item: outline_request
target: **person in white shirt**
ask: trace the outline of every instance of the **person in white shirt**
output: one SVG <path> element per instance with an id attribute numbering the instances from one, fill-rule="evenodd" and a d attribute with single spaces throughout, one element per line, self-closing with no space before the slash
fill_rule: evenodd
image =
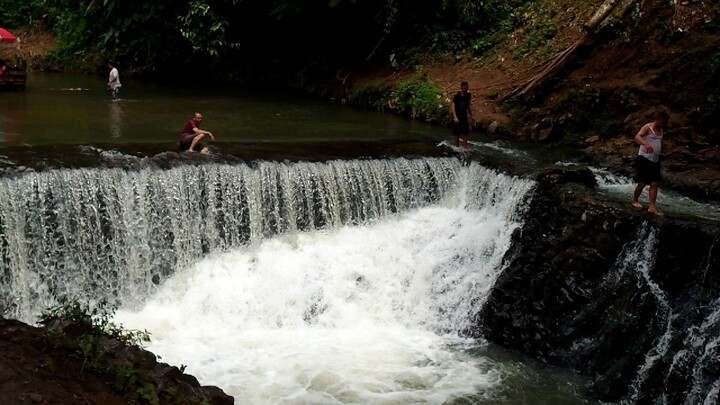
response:
<path id="1" fill-rule="evenodd" d="M 657 114 L 654 121 L 644 125 L 635 136 L 635 141 L 640 145 L 637 158 L 635 162 L 636 168 L 636 173 L 635 180 L 637 183 L 633 196 L 632 207 L 640 209 L 644 207 L 639 203 L 639 198 L 646 185 L 650 184 L 649 193 L 649 203 L 648 212 L 657 215 L 663 215 L 656 209 L 656 201 L 661 177 L 660 170 L 660 156 L 664 131 L 667 126 L 669 119 L 668 114 L 664 111 Z"/>
<path id="2" fill-rule="evenodd" d="M 114 66 L 112 62 L 109 62 L 108 65 L 110 72 L 107 86 L 110 89 L 112 98 L 113 100 L 117 100 L 119 96 L 119 90 L 121 86 L 122 86 L 120 82 L 118 69 Z"/>

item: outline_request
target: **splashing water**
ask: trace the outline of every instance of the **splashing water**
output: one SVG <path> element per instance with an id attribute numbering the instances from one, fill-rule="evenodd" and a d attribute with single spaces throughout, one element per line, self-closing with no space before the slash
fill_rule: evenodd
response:
<path id="1" fill-rule="evenodd" d="M 115 318 L 127 327 L 148 329 L 152 334 L 151 350 L 161 355 L 164 361 L 188 364 L 188 371 L 207 383 L 220 386 L 242 403 L 272 404 L 281 403 L 444 403 L 455 398 L 490 399 L 508 370 L 487 358 L 466 354 L 485 343 L 461 337 L 459 332 L 467 328 L 470 317 L 479 310 L 501 269 L 501 259 L 508 247 L 512 230 L 518 225 L 513 219 L 532 183 L 503 176 L 474 165 L 459 172 L 457 186 L 438 204 L 363 224 L 303 233 L 291 233 L 211 256 L 173 276 L 141 310 L 121 310 Z"/>

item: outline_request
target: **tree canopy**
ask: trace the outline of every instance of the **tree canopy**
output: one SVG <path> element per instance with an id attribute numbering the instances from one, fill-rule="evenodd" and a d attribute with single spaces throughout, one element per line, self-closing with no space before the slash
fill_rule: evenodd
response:
<path id="1" fill-rule="evenodd" d="M 122 0 L 0 0 L 0 25 L 10 27 L 42 25 L 56 34 L 60 43 L 56 56 L 63 63 L 87 63 L 103 66 L 107 59 L 118 60 L 128 71 L 147 74 L 181 71 L 189 64 L 201 70 L 225 71 L 242 67 L 280 67 L 300 69 L 322 64 L 329 60 L 338 65 L 379 60 L 387 63 L 387 55 L 400 52 L 409 64 L 418 53 L 451 51 L 481 54 L 520 20 L 524 8 L 538 0 L 436 0 L 419 3 L 408 0 L 192 0 L 185 1 L 159 0 L 152 1 Z"/>

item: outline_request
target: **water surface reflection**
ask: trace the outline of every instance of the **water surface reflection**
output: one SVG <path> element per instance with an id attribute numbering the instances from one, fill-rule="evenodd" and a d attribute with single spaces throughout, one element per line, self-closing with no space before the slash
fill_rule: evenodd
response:
<path id="1" fill-rule="evenodd" d="M 372 111 L 359 110 L 333 103 L 292 95 L 266 91 L 251 91 L 238 88 L 219 88 L 164 85 L 123 78 L 123 98 L 113 102 L 107 92 L 104 77 L 64 74 L 30 73 L 26 91 L 0 94 L 0 114 L 5 124 L 12 123 L 16 137 L 13 142 L 35 146 L 51 144 L 88 144 L 122 142 L 149 143 L 176 142 L 185 123 L 197 110 L 206 116 L 203 125 L 218 137 L 218 142 L 297 142 L 442 138 L 447 136 L 447 129 Z"/>

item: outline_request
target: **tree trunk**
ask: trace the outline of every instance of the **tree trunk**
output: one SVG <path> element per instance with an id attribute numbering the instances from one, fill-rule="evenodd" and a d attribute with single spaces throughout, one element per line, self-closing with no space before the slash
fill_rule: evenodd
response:
<path id="1" fill-rule="evenodd" d="M 532 98 L 532 93 L 534 89 L 541 85 L 546 81 L 552 78 L 567 65 L 572 58 L 576 51 L 580 48 L 591 38 L 598 28 L 619 5 L 624 4 L 620 9 L 623 15 L 636 0 L 605 0 L 588 22 L 583 25 L 583 35 L 572 45 L 558 54 L 542 71 L 534 76 L 527 82 L 523 85 L 517 88 L 503 99 L 504 101 L 515 95 L 524 100 Z"/>

